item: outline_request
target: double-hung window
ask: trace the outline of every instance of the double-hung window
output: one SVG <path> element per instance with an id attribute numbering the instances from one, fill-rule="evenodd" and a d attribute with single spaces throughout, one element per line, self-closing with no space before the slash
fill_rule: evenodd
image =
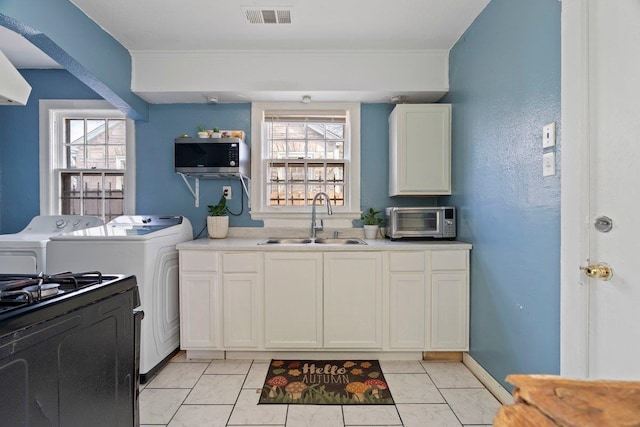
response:
<path id="1" fill-rule="evenodd" d="M 98 216 L 106 222 L 120 215 L 132 213 L 132 176 L 131 158 L 133 139 L 133 122 L 129 120 L 120 112 L 98 101 L 44 101 L 44 110 L 41 102 L 41 126 L 47 129 L 46 136 L 41 142 L 41 214 L 62 214 Z"/>
<path id="2" fill-rule="evenodd" d="M 334 215 L 325 219 L 329 226 L 342 227 L 351 226 L 351 220 L 358 218 L 359 211 L 360 141 L 360 105 L 353 103 L 318 103 L 311 105 L 288 103 L 253 103 L 252 108 L 252 218 L 265 220 L 265 226 L 307 226 L 314 196 L 322 191 L 329 196 Z M 317 211 L 327 212 L 323 207 Z M 324 199 L 320 199 L 320 204 L 325 204 Z"/>

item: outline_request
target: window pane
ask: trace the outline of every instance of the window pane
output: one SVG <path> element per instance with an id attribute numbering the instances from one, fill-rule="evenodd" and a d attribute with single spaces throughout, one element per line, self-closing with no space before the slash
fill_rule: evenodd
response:
<path id="1" fill-rule="evenodd" d="M 327 139 L 344 139 L 344 131 L 345 125 L 343 124 L 327 124 L 326 127 L 326 133 Z"/>
<path id="2" fill-rule="evenodd" d="M 68 168 L 86 168 L 85 145 L 65 145 L 66 156 L 65 154 L 66 166 Z"/>
<path id="3" fill-rule="evenodd" d="M 108 157 L 108 162 L 106 166 L 109 169 L 125 169 L 126 165 L 126 146 L 122 145 L 110 145 L 107 147 Z"/>
<path id="4" fill-rule="evenodd" d="M 305 204 L 305 185 L 291 185 L 291 192 L 288 198 L 288 205 L 300 206 Z"/>
<path id="5" fill-rule="evenodd" d="M 305 145 L 306 145 L 304 140 L 289 140 L 287 143 L 287 158 L 292 159 L 304 159 L 306 155 L 305 150 Z"/>
<path id="6" fill-rule="evenodd" d="M 335 185 L 327 184 L 327 193 L 331 200 L 332 205 L 337 206 L 344 206 L 344 185 Z"/>
<path id="7" fill-rule="evenodd" d="M 72 144 L 84 144 L 84 120 L 76 119 L 68 120 L 68 134 L 67 143 Z"/>
<path id="8" fill-rule="evenodd" d="M 98 120 L 87 120 L 87 144 L 106 144 L 105 124 L 107 122 L 103 119 Z"/>
<path id="9" fill-rule="evenodd" d="M 323 164 L 314 164 L 308 164 L 308 169 L 307 178 L 310 183 L 320 183 L 324 182 L 324 171 L 325 169 Z"/>
<path id="10" fill-rule="evenodd" d="M 102 145 L 87 145 L 87 151 L 86 168 L 97 168 L 102 169 L 107 167 L 106 162 L 106 146 Z"/>
<path id="11" fill-rule="evenodd" d="M 63 173 L 61 177 L 62 184 L 61 185 L 61 214 L 78 215 L 82 215 L 81 205 L 80 178 L 80 174 Z"/>
<path id="12" fill-rule="evenodd" d="M 308 145 L 308 158 L 315 159 L 325 159 L 325 145 L 326 145 L 324 140 L 320 141 L 310 141 Z"/>
<path id="13" fill-rule="evenodd" d="M 276 184 L 270 186 L 270 201 L 271 201 L 270 205 L 278 206 L 281 205 L 286 205 L 286 185 L 274 185 Z"/>
<path id="14" fill-rule="evenodd" d="M 301 166 L 289 165 L 288 170 L 289 174 L 288 178 L 289 182 L 295 182 L 299 183 L 305 181 L 305 170 L 304 166 Z"/>
<path id="15" fill-rule="evenodd" d="M 325 137 L 325 128 L 323 124 L 308 124 L 307 129 L 307 138 L 310 139 L 324 139 Z"/>
<path id="16" fill-rule="evenodd" d="M 326 179 L 328 183 L 335 182 L 344 182 L 344 164 L 339 164 L 333 163 L 327 165 L 327 177 Z"/>
<path id="17" fill-rule="evenodd" d="M 108 119 L 108 144 L 126 144 L 126 124 L 125 120 L 119 119 Z"/>
<path id="18" fill-rule="evenodd" d="M 279 182 L 284 181 L 286 176 L 285 173 L 285 168 L 283 163 L 271 163 L 268 167 L 268 173 L 267 171 L 268 180 L 275 183 Z"/>

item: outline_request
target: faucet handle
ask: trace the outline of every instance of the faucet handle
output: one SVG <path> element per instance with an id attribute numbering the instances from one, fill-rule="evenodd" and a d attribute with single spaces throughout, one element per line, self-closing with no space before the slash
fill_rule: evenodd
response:
<path id="1" fill-rule="evenodd" d="M 339 230 L 335 230 L 333 234 L 333 238 L 335 239 L 339 238 L 341 233 L 343 232 Z"/>
<path id="2" fill-rule="evenodd" d="M 324 230 L 323 229 L 323 219 L 319 219 L 320 224 L 318 227 L 317 222 L 319 220 L 316 220 L 316 224 L 314 224 L 314 226 L 315 230 L 320 231 Z"/>

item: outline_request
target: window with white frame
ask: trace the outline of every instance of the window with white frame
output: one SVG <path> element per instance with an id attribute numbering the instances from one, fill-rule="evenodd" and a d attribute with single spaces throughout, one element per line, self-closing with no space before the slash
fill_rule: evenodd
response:
<path id="1" fill-rule="evenodd" d="M 133 121 L 126 119 L 123 113 L 100 101 L 41 101 L 41 128 L 47 131 L 41 134 L 41 214 L 65 214 L 98 216 L 106 222 L 120 215 L 133 213 L 133 192 L 127 182 L 133 182 L 133 176 L 130 157 L 133 152 Z"/>
<path id="2" fill-rule="evenodd" d="M 311 105 L 295 103 L 253 103 L 252 108 L 252 218 L 265 220 L 265 226 L 307 226 L 313 198 L 319 192 L 328 193 L 334 215 L 325 219 L 330 226 L 340 227 L 351 226 L 351 220 L 359 218 L 360 184 L 360 105 L 356 103 L 315 103 Z"/>

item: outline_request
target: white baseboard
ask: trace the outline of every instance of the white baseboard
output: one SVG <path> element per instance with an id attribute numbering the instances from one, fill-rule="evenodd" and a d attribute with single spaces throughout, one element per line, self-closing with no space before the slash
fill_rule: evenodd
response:
<path id="1" fill-rule="evenodd" d="M 463 353 L 463 363 L 480 381 L 487 389 L 490 392 L 503 404 L 508 405 L 514 403 L 514 399 L 512 395 L 497 381 L 474 359 L 467 353 Z"/>

